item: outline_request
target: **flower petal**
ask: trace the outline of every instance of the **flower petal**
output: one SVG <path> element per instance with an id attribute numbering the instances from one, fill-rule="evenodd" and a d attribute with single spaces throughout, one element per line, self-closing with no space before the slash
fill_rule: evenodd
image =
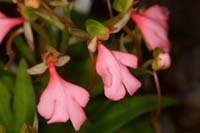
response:
<path id="1" fill-rule="evenodd" d="M 149 17 L 150 16 L 138 15 L 135 11 L 131 11 L 131 18 L 135 21 L 139 28 L 140 28 L 145 40 L 147 43 L 147 47 L 151 50 L 155 49 L 156 48 L 160 48 L 164 50 L 165 52 L 169 52 L 170 50 L 170 45 L 167 34 L 167 21 L 165 20 L 154 20 Z"/>
<path id="2" fill-rule="evenodd" d="M 79 104 L 77 103 L 73 97 L 69 97 L 69 103 L 68 101 L 69 109 L 68 107 L 69 112 L 69 116 L 74 128 L 75 128 L 76 131 L 78 131 L 83 123 L 85 123 L 83 122 L 87 119 L 85 114 L 83 110 Z"/>
<path id="3" fill-rule="evenodd" d="M 97 46 L 98 48 L 98 53 L 97 57 L 96 66 L 97 73 L 101 76 L 104 83 L 104 89 L 106 97 L 107 97 L 112 100 L 118 100 L 122 99 L 125 95 L 125 90 L 122 84 L 121 79 L 119 64 L 115 58 L 110 51 L 99 42 Z"/>
<path id="4" fill-rule="evenodd" d="M 5 16 L 4 17 L 2 13 L 0 13 L 0 32 L 1 30 L 0 35 L 0 45 L 3 39 L 7 33 L 8 31 L 9 33 L 9 29 L 10 30 L 17 25 L 18 25 L 24 22 L 24 19 L 20 18 L 9 18 Z"/>
<path id="5" fill-rule="evenodd" d="M 48 124 L 60 122 L 66 122 L 69 118 L 67 104 L 68 104 L 65 96 L 62 95 L 66 95 L 64 93 L 61 95 L 60 93 L 60 97 L 58 94 L 56 94 L 58 98 L 56 98 L 54 107 L 54 111 L 52 116 L 50 120 L 49 119 Z"/>
<path id="6" fill-rule="evenodd" d="M 143 11 L 143 16 L 145 16 L 154 20 L 158 22 L 164 27 L 167 29 L 168 26 L 167 25 L 168 18 L 169 14 L 169 12 L 167 8 L 156 5 L 153 6 L 149 8 L 144 12 Z"/>
<path id="7" fill-rule="evenodd" d="M 69 117 L 67 113 L 67 103 L 66 99 L 67 95 L 65 92 L 65 86 L 62 85 L 62 80 L 57 73 L 55 69 L 55 66 L 51 64 L 50 66 L 49 64 L 50 77 L 49 82 L 47 86 L 42 94 L 40 98 L 40 101 L 38 105 L 38 111 L 44 118 L 49 119 L 48 123 L 61 122 L 67 121 L 67 120 Z"/>
<path id="8" fill-rule="evenodd" d="M 66 90 L 67 92 L 65 93 L 70 93 L 70 95 L 77 101 L 80 106 L 85 107 L 87 104 L 89 100 L 89 94 L 85 89 L 78 86 L 70 83 L 63 80 L 62 81 L 62 82 L 65 86 L 67 88 Z"/>
<path id="9" fill-rule="evenodd" d="M 128 53 L 125 53 L 116 51 L 112 51 L 112 53 L 117 60 L 122 64 L 126 66 L 128 66 L 132 68 L 137 68 L 137 62 L 138 60 L 136 56 Z"/>
<path id="10" fill-rule="evenodd" d="M 170 67 L 171 63 L 171 61 L 169 53 L 162 53 L 158 55 L 159 63 L 160 70 L 161 69 L 165 69 Z"/>
<path id="11" fill-rule="evenodd" d="M 121 69 L 122 81 L 126 88 L 129 94 L 132 95 L 141 87 L 141 82 L 137 79 L 129 72 L 128 68 L 124 67 L 126 66 L 121 65 L 120 67 Z"/>
<path id="12" fill-rule="evenodd" d="M 110 88 L 104 87 L 105 92 L 104 93 L 106 97 L 112 100 L 117 101 L 123 99 L 126 93 L 125 89 L 122 83 L 121 83 L 119 87 L 118 85 L 118 91 L 116 88 L 115 90 L 112 88 Z"/>
<path id="13" fill-rule="evenodd" d="M 6 18 L 7 17 L 4 13 L 0 12 L 0 20 L 2 18 Z"/>
<path id="14" fill-rule="evenodd" d="M 46 119 L 50 119 L 52 116 L 54 112 L 55 102 L 55 97 L 56 97 L 55 95 L 56 93 L 54 89 L 50 87 L 53 85 L 51 84 L 48 85 L 48 86 L 42 94 L 40 98 L 39 105 L 38 103 L 37 109 L 40 115 L 44 117 Z"/>

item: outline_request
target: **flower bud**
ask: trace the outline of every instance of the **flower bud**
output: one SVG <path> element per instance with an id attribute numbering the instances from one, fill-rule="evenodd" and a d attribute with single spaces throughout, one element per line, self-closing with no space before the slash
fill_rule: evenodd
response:
<path id="1" fill-rule="evenodd" d="M 163 70 L 169 68 L 171 64 L 171 61 L 169 53 L 160 53 L 154 60 L 152 64 L 152 66 L 153 70 L 157 70 L 155 71 L 159 70 Z"/>
<path id="2" fill-rule="evenodd" d="M 35 9 L 39 8 L 40 4 L 40 0 L 26 0 L 24 1 L 26 6 L 28 7 L 35 8 Z"/>

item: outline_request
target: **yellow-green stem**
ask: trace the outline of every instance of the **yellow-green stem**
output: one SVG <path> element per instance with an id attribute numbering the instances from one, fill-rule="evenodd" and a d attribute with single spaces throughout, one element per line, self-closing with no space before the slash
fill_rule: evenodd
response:
<path id="1" fill-rule="evenodd" d="M 160 119 L 161 107 L 161 90 L 159 81 L 158 76 L 156 71 L 153 71 L 153 75 L 156 87 L 157 93 L 157 108 L 156 117 L 158 121 Z"/>

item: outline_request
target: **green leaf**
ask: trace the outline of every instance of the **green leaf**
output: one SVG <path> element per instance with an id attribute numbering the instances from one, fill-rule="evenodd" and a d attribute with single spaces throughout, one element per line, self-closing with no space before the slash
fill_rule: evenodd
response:
<path id="1" fill-rule="evenodd" d="M 35 58 L 34 52 L 32 51 L 31 50 L 28 46 L 28 45 L 21 36 L 17 36 L 14 40 L 14 44 L 16 47 L 16 48 L 24 58 L 28 60 L 30 63 L 35 64 L 36 61 Z"/>
<path id="2" fill-rule="evenodd" d="M 129 133 L 134 133 L 132 132 L 139 133 L 153 133 L 155 132 L 151 125 L 150 120 L 149 122 L 148 117 L 143 116 L 138 118 L 137 118 L 127 124 L 118 130 L 118 132 Z"/>
<path id="3" fill-rule="evenodd" d="M 146 96 L 136 96 L 128 98 L 122 101 L 113 103 L 113 104 L 104 110 L 103 110 L 101 114 L 100 112 L 93 122 L 92 126 L 90 130 L 92 130 L 89 132 L 92 132 L 100 130 L 106 132 L 113 132 L 120 128 L 132 120 L 150 111 L 152 111 L 156 109 L 157 107 L 157 98 L 156 96 L 148 95 Z M 175 100 L 166 97 L 162 97 L 162 107 L 167 107 L 176 104 Z"/>
<path id="4" fill-rule="evenodd" d="M 134 0 L 114 0 L 113 4 L 113 8 L 117 11 L 121 13 L 123 13 L 127 12 L 132 5 L 133 1 Z"/>
<path id="5" fill-rule="evenodd" d="M 36 109 L 36 101 L 31 79 L 29 75 L 27 73 L 27 65 L 24 59 L 22 59 L 20 60 L 19 69 L 17 75 L 17 77 L 14 92 L 14 102 L 13 104 L 15 125 L 14 129 L 17 133 L 18 132 L 24 123 L 28 125 L 33 125 L 34 118 Z"/>
<path id="6" fill-rule="evenodd" d="M 6 70 L 0 70 L 1 75 L 0 76 L 0 85 L 2 82 L 4 86 L 5 84 L 6 88 L 8 88 L 11 92 L 13 90 L 15 78 L 14 72 L 13 74 L 12 72 L 8 70 L 4 71 Z"/>
<path id="7" fill-rule="evenodd" d="M 86 22 L 86 29 L 88 33 L 89 33 L 92 38 L 97 37 L 99 38 L 97 39 L 107 40 L 109 37 L 109 29 L 101 23 L 97 21 L 92 19 L 88 19 Z"/>
<path id="8" fill-rule="evenodd" d="M 11 93 L 7 87 L 0 81 L 0 108 L 1 106 L 0 111 L 0 124 L 7 126 L 8 126 L 11 121 L 12 117 L 11 108 Z"/>

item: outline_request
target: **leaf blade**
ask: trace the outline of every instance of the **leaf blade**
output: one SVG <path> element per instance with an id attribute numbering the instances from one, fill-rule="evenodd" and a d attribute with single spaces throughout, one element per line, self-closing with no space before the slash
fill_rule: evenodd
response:
<path id="1" fill-rule="evenodd" d="M 36 107 L 36 103 L 35 96 L 33 88 L 31 79 L 26 70 L 28 68 L 26 63 L 24 59 L 22 59 L 20 60 L 19 69 L 17 75 L 17 77 L 14 92 L 14 101 L 13 106 L 15 125 L 14 129 L 15 131 L 19 131 L 19 130 L 24 123 L 28 124 L 29 125 L 33 125 L 34 115 Z"/>

